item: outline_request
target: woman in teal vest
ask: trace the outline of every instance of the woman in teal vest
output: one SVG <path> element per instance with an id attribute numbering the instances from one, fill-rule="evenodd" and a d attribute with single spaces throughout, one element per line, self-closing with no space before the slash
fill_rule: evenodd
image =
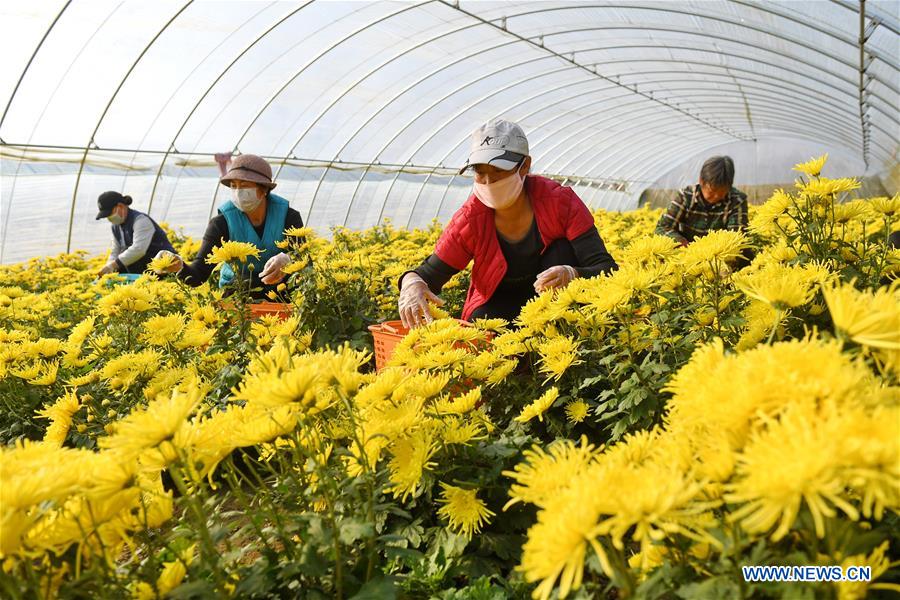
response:
<path id="1" fill-rule="evenodd" d="M 242 278 L 251 277 L 254 297 L 262 298 L 285 278 L 283 270 L 290 262 L 290 257 L 275 245 L 284 238 L 285 229 L 304 226 L 299 212 L 289 207 L 288 201 L 270 192 L 277 186 L 272 180 L 272 170 L 267 161 L 256 155 L 244 154 L 235 158 L 220 183 L 232 189 L 232 198 L 218 208 L 219 214 L 209 222 L 198 254 L 190 264 L 185 264 L 176 254 L 174 264 L 166 271 L 177 273 L 178 278 L 195 287 L 205 283 L 214 267 L 205 261 L 213 249 L 227 241 L 249 242 L 260 248 L 259 259 L 249 258 L 242 271 Z M 236 273 L 227 265 L 223 265 L 219 278 L 219 286 L 224 287 L 234 279 Z M 170 254 L 163 250 L 157 256 Z"/>

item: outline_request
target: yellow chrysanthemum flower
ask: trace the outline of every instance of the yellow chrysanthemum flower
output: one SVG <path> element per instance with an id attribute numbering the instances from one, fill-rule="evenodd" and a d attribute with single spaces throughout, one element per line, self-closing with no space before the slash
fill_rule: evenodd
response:
<path id="1" fill-rule="evenodd" d="M 442 491 L 438 503 L 442 505 L 438 512 L 439 516 L 447 521 L 451 530 L 470 539 L 474 533 L 478 533 L 495 513 L 489 510 L 483 501 L 477 497 L 477 489 L 464 489 L 441 482 Z"/>
<path id="2" fill-rule="evenodd" d="M 253 244 L 244 242 L 227 241 L 220 246 L 214 248 L 206 260 L 207 263 L 216 265 L 235 262 L 246 263 L 248 258 L 252 255 L 255 259 L 259 257 L 260 249 Z"/>
<path id="3" fill-rule="evenodd" d="M 390 449 L 393 456 L 389 462 L 391 487 L 387 491 L 391 492 L 395 498 L 399 498 L 405 502 L 408 497 L 418 495 L 422 478 L 425 472 L 433 468 L 437 465 L 430 460 L 438 448 L 430 434 L 420 430 L 412 435 L 396 440 Z"/>
<path id="4" fill-rule="evenodd" d="M 45 432 L 43 443 L 57 448 L 62 447 L 71 426 L 72 416 L 82 407 L 75 390 L 68 390 L 65 395 L 58 398 L 56 402 L 37 413 L 38 416 L 46 418 L 51 421 Z"/>
<path id="5" fill-rule="evenodd" d="M 834 195 L 851 191 L 861 187 L 860 182 L 853 178 L 830 179 L 826 178 L 818 178 L 808 182 L 798 182 L 796 185 L 803 194 L 813 197 L 830 197 Z"/>
<path id="6" fill-rule="evenodd" d="M 900 214 L 900 193 L 890 198 L 885 197 L 873 198 L 869 202 L 871 209 L 880 214 L 889 217 L 894 217 Z"/>
<path id="7" fill-rule="evenodd" d="M 513 420 L 524 423 L 535 417 L 542 421 L 544 412 L 550 408 L 559 396 L 559 392 L 556 387 L 552 387 L 540 397 L 524 408 L 519 416 Z"/>
<path id="8" fill-rule="evenodd" d="M 802 268 L 775 263 L 767 266 L 755 272 L 735 275 L 732 280 L 735 286 L 749 297 L 768 304 L 777 310 L 784 310 L 805 304 L 811 300 L 814 290 L 815 275 L 808 270 Z"/>
<path id="9" fill-rule="evenodd" d="M 900 287 L 896 284 L 890 288 L 881 288 L 874 292 L 860 292 L 851 284 L 836 284 L 823 288 L 823 294 L 838 334 L 863 345 L 886 350 L 900 350 Z"/>
<path id="10" fill-rule="evenodd" d="M 793 170 L 801 172 L 811 177 L 818 177 L 828 158 L 828 154 L 827 153 L 819 157 L 812 159 L 804 163 L 796 164 L 793 168 Z"/>
<path id="11" fill-rule="evenodd" d="M 871 581 L 848 581 L 834 582 L 838 592 L 838 600 L 863 600 L 869 597 L 868 590 L 887 590 L 900 593 L 900 584 L 884 583 L 872 583 L 891 568 L 891 563 L 888 552 L 889 548 L 889 542 L 885 541 L 867 555 L 861 554 L 849 556 L 839 562 L 845 572 L 850 567 L 869 567 L 871 571 Z"/>
<path id="12" fill-rule="evenodd" d="M 157 315 L 146 320 L 143 325 L 144 331 L 142 337 L 147 343 L 151 345 L 164 347 L 175 342 L 184 327 L 184 323 L 182 315 L 176 313 L 168 315 Z"/>
<path id="13" fill-rule="evenodd" d="M 565 409 L 567 417 L 570 423 L 575 424 L 580 423 L 587 416 L 589 408 L 588 404 L 583 400 L 579 399 L 569 403 L 566 405 Z"/>
<path id="14" fill-rule="evenodd" d="M 155 273 L 168 273 L 171 268 L 175 265 L 176 257 L 170 254 L 165 254 L 154 258 L 148 265 L 147 269 Z"/>
<path id="15" fill-rule="evenodd" d="M 159 396 L 143 408 L 135 409 L 126 417 L 115 423 L 115 433 L 111 436 L 99 438 L 98 445 L 102 448 L 120 451 L 128 455 L 135 455 L 146 449 L 155 448 L 164 442 L 173 439 L 178 431 L 187 424 L 187 419 L 194 411 L 202 399 L 199 389 L 195 388 L 186 393 L 176 391 L 167 396 Z"/>

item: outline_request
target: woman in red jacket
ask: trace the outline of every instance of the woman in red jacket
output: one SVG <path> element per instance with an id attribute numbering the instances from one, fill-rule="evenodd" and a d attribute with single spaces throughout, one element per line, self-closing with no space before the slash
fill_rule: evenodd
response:
<path id="1" fill-rule="evenodd" d="M 499 317 L 512 321 L 527 301 L 545 289 L 563 287 L 577 277 L 588 277 L 613 270 L 617 265 L 604 246 L 589 210 L 573 190 L 546 178 L 529 174 L 531 163 L 526 136 L 516 123 L 493 119 L 473 132 L 470 157 L 460 173 L 471 167 L 474 172 L 474 189 L 464 205 L 455 213 L 439 239 L 435 251 L 417 268 L 404 274 L 400 281 L 399 313 L 404 326 L 414 327 L 431 320 L 427 302 L 444 303 L 437 295 L 447 281 L 473 261 L 471 280 L 462 316 L 466 320 Z"/>

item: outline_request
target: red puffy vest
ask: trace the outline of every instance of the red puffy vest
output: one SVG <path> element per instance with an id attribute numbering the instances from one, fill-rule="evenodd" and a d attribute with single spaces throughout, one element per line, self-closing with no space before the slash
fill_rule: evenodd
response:
<path id="1" fill-rule="evenodd" d="M 437 242 L 435 253 L 437 257 L 455 269 L 464 270 L 470 261 L 474 260 L 469 288 L 461 317 L 467 320 L 474 310 L 489 300 L 506 273 L 507 265 L 498 241 L 494 218 L 494 210 L 486 207 L 472 193 L 461 208 L 456 211 Z M 594 220 L 589 210 L 573 190 L 544 177 L 529 175 L 525 181 L 525 190 L 529 197 L 543 244 L 542 254 L 552 242 L 562 238 L 573 240 L 594 226 Z"/>

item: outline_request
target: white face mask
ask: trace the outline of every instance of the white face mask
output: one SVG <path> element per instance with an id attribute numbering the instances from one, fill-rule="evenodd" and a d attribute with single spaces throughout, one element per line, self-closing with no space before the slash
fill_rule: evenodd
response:
<path id="1" fill-rule="evenodd" d="M 512 205 L 518 198 L 523 188 L 524 180 L 517 169 L 514 175 L 509 176 L 501 180 L 486 184 L 476 182 L 473 184 L 476 197 L 486 206 L 495 210 L 502 210 Z"/>
<path id="2" fill-rule="evenodd" d="M 261 201 L 257 194 L 257 190 L 254 186 L 253 188 L 232 188 L 233 203 L 242 211 L 245 213 L 249 213 L 255 210 L 260 205 Z"/>
<path id="3" fill-rule="evenodd" d="M 117 209 L 113 209 L 117 211 L 112 213 L 106 218 L 114 225 L 120 225 L 124 222 L 125 218 L 118 213 Z"/>

